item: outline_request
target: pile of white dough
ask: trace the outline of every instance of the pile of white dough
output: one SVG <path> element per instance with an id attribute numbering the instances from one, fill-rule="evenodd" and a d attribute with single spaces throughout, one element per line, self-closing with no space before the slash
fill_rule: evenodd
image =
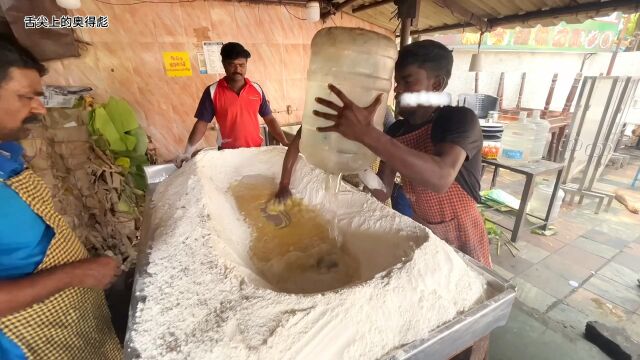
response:
<path id="1" fill-rule="evenodd" d="M 378 359 L 410 342 L 428 336 L 430 331 L 481 300 L 486 286 L 482 277 L 466 265 L 452 249 L 422 226 L 384 206 L 368 195 L 350 190 L 339 195 L 339 226 L 346 246 L 358 259 L 362 281 L 348 287 L 318 294 L 302 295 L 275 292 L 256 272 L 248 254 L 251 231 L 236 208 L 234 200 L 227 191 L 229 185 L 245 175 L 262 174 L 279 178 L 285 149 L 280 147 L 225 151 L 205 151 L 162 183 L 154 195 L 152 215 L 153 241 L 148 272 L 140 287 L 147 300 L 139 305 L 131 341 L 143 359 L 305 359 Z M 321 200 L 326 174 L 308 165 L 301 157 L 296 166 L 291 187 L 294 194 L 322 211 L 328 211 Z"/>

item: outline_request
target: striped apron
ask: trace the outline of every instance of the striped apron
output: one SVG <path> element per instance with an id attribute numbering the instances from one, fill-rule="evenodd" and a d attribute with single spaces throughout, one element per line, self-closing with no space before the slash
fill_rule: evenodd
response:
<path id="1" fill-rule="evenodd" d="M 98 289 L 69 288 L 42 301 L 18 312 L 0 319 L 0 330 L 21 347 L 27 358 L 31 360 L 82 360 L 123 359 L 122 351 L 113 329 L 103 291 Z M 19 175 L 5 181 L 54 231 L 55 235 L 42 262 L 35 271 L 36 272 L 88 258 L 89 254 L 63 219 L 54 209 L 50 192 L 42 180 L 27 168 Z"/>
<path id="2" fill-rule="evenodd" d="M 445 193 L 439 194 L 428 190 L 422 186 L 415 184 L 403 177 L 402 185 L 406 195 L 411 203 L 414 214 L 414 219 L 430 229 L 434 234 L 452 246 L 490 268 L 492 267 L 490 258 L 489 241 L 482 217 L 473 198 L 455 181 Z M 429 154 L 433 154 L 434 146 L 431 140 L 431 132 L 432 124 L 428 124 L 420 129 L 406 135 L 395 138 L 398 142 L 412 149 Z"/>

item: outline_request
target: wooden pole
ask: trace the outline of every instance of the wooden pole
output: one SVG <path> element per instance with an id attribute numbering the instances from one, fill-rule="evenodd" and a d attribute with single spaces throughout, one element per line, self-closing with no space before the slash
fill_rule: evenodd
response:
<path id="1" fill-rule="evenodd" d="M 552 103 L 553 96 L 558 78 L 558 73 L 554 73 L 548 93 L 545 103 L 544 109 L 542 113 L 544 119 L 547 115 L 549 111 L 551 103 Z"/>
<path id="2" fill-rule="evenodd" d="M 582 78 L 582 73 L 580 72 L 578 73 L 577 73 L 571 88 L 566 98 L 564 106 L 562 110 L 562 114 L 565 115 L 569 113 L 576 94 L 580 83 Z"/>
<path id="3" fill-rule="evenodd" d="M 521 81 L 518 98 L 517 101 L 516 105 L 516 109 L 519 110 L 520 109 L 523 95 L 526 77 L 526 72 L 522 74 Z"/>
<path id="4" fill-rule="evenodd" d="M 498 99 L 498 106 L 497 110 L 499 111 L 502 109 L 504 92 L 504 88 L 505 72 L 502 72 L 500 76 L 497 92 L 496 96 Z"/>

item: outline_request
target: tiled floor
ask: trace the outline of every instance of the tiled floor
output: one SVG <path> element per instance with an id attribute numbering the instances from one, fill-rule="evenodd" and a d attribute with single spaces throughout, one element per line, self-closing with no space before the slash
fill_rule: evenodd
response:
<path id="1" fill-rule="evenodd" d="M 640 275 L 640 215 L 631 214 L 615 201 L 609 212 L 593 213 L 594 205 L 587 200 L 583 205 L 563 205 L 559 218 L 554 224 L 558 230 L 557 234 L 548 237 L 535 235 L 522 231 L 516 244 L 520 250 L 514 257 L 503 245 L 500 254 L 496 254 L 496 246 L 492 247 L 492 259 L 497 272 L 514 282 L 518 287 L 517 297 L 534 316 L 542 317 L 557 324 L 581 339 L 586 320 L 598 320 L 608 324 L 625 328 L 631 336 L 640 342 L 640 288 L 637 282 Z M 634 189 L 629 188 L 632 178 L 640 165 L 640 158 L 632 158 L 625 168 L 617 170 L 604 170 L 603 184 L 627 184 L 625 188 L 640 207 L 640 188 Z M 517 196 L 521 190 L 523 182 L 517 174 L 506 172 L 500 174 L 497 187 Z M 483 180 L 483 188 L 488 188 L 490 173 Z"/>

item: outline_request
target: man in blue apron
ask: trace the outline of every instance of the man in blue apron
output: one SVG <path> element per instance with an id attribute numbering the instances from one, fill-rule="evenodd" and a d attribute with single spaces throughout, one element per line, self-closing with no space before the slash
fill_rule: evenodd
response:
<path id="1" fill-rule="evenodd" d="M 30 52 L 23 48 L 12 39 L 0 38 L 0 359 L 16 360 L 27 359 L 122 359 L 122 352 L 114 333 L 102 290 L 110 285 L 120 272 L 118 262 L 108 257 L 91 258 L 62 218 L 54 209 L 49 191 L 42 180 L 26 167 L 22 157 L 23 148 L 16 142 L 29 134 L 24 124 L 46 113 L 40 98 L 42 94 L 41 77 L 47 71 Z"/>

